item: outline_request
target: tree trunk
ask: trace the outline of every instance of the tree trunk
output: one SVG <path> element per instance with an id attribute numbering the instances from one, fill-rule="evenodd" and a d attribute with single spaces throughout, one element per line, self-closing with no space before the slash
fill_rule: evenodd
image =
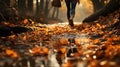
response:
<path id="1" fill-rule="evenodd" d="M 4 0 L 4 2 L 8 5 L 6 6 L 10 6 L 10 0 Z"/>
<path id="2" fill-rule="evenodd" d="M 40 7 L 39 5 L 40 9 L 41 14 L 42 13 L 44 9 L 44 0 L 40 0 Z"/>
<path id="3" fill-rule="evenodd" d="M 104 7 L 105 6 L 104 1 L 105 0 L 91 0 L 93 4 L 94 12 L 95 12 Z"/>
<path id="4" fill-rule="evenodd" d="M 30 29 L 23 26 L 12 26 L 14 27 L 0 25 L 0 38 L 1 36 L 4 37 L 9 36 L 13 34 L 14 33 L 15 34 L 19 34 L 25 32 L 27 32 L 29 29 L 30 31 Z"/>
<path id="5" fill-rule="evenodd" d="M 45 10 L 44 10 L 46 18 L 48 17 L 49 9 L 49 4 L 50 0 L 46 0 Z"/>
<path id="6" fill-rule="evenodd" d="M 6 5 L 5 1 L 0 1 L 0 10 L 1 8 L 0 13 L 0 22 L 5 21 L 13 22 L 13 23 L 17 21 L 18 17 L 18 11 L 14 8 L 12 8 Z"/>
<path id="7" fill-rule="evenodd" d="M 91 22 L 97 20 L 100 16 L 104 16 L 108 15 L 108 14 L 113 12 L 119 9 L 120 7 L 120 0 L 110 0 L 110 2 L 104 7 L 98 11 L 88 17 L 83 20 L 83 22 Z"/>
<path id="8" fill-rule="evenodd" d="M 18 8 L 21 16 L 25 16 L 26 14 L 26 0 L 18 0 Z"/>
<path id="9" fill-rule="evenodd" d="M 39 8 L 40 2 L 39 4 L 38 0 L 36 0 L 36 10 L 35 14 L 37 18 L 40 14 L 40 10 L 39 12 L 40 6 Z"/>
<path id="10" fill-rule="evenodd" d="M 36 16 L 39 17 L 44 16 L 42 15 L 44 10 L 44 6 L 45 2 L 44 4 L 45 0 L 40 0 L 40 2 L 38 2 L 38 0 L 37 1 L 36 7 L 37 5 L 36 10 Z"/>
<path id="11" fill-rule="evenodd" d="M 28 0 L 28 10 L 33 11 L 33 0 Z"/>
<path id="12" fill-rule="evenodd" d="M 17 1 L 15 0 L 11 0 L 10 5 L 12 7 L 17 8 Z"/>
<path id="13" fill-rule="evenodd" d="M 18 9 L 21 11 L 25 10 L 26 6 L 26 0 L 18 0 Z"/>

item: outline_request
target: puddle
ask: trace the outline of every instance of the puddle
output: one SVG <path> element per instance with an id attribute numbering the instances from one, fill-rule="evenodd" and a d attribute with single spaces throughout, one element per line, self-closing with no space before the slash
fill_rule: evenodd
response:
<path id="1" fill-rule="evenodd" d="M 89 39 L 90 37 L 86 34 L 78 32 L 76 33 L 68 32 L 70 33 L 65 33 L 53 35 L 51 37 L 49 41 L 49 39 L 46 41 L 34 41 L 30 43 L 30 47 L 29 45 L 24 47 L 25 46 L 19 46 L 19 48 L 17 44 L 17 46 L 14 46 L 14 49 L 18 51 L 16 52 L 20 52 L 18 53 L 21 54 L 23 53 L 23 55 L 22 55 L 17 59 L 10 61 L 7 60 L 6 59 L 10 59 L 8 58 L 3 58 L 1 59 L 6 61 L 5 62 L 4 64 L 2 61 L 0 61 L 0 66 L 3 67 L 86 67 L 84 66 L 88 63 L 86 63 L 86 58 L 87 60 L 86 56 L 82 55 L 82 56 L 79 55 L 80 53 L 79 49 L 84 51 L 85 49 L 86 51 L 87 47 L 90 43 Z M 34 47 L 35 47 L 35 46 L 39 48 L 40 47 L 44 47 L 40 50 L 43 50 L 45 46 L 46 47 L 49 49 L 48 55 L 41 55 L 39 54 L 34 56 L 33 54 L 30 54 L 28 50 Z M 65 26 L 68 24 L 66 23 L 57 23 L 59 24 L 46 25 L 40 26 L 43 28 L 49 27 L 47 28 L 49 29 L 53 29 L 50 27 L 54 26 L 52 27 L 59 25 L 61 27 Z M 66 29 L 70 28 L 69 27 L 68 25 Z M 83 47 L 82 48 L 82 49 L 79 48 Z M 16 49 L 20 49 L 18 50 Z M 39 28 L 39 25 L 38 26 Z"/>

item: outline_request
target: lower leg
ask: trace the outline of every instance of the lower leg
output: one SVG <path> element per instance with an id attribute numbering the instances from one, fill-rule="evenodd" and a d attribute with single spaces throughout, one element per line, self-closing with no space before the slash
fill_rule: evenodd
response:
<path id="1" fill-rule="evenodd" d="M 76 2 L 77 4 L 76 0 L 75 0 L 71 2 L 71 7 L 70 12 L 69 25 L 74 26 L 73 20 L 75 15 L 75 12 Z"/>
<path id="2" fill-rule="evenodd" d="M 77 2 L 76 0 L 73 0 L 71 3 L 70 15 L 70 19 L 73 19 L 75 15 L 75 10 Z"/>
<path id="3" fill-rule="evenodd" d="M 67 18 L 69 22 L 70 27 L 71 26 L 74 26 L 73 21 L 74 20 L 70 19 L 71 15 L 71 5 L 72 5 L 70 1 L 64 1 L 66 2 L 67 10 Z"/>

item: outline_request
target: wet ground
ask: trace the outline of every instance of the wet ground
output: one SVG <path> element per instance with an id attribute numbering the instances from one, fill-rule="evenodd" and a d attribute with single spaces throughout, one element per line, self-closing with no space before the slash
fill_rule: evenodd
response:
<path id="1" fill-rule="evenodd" d="M 0 67 L 119 67 L 120 63 L 120 41 L 119 30 L 114 28 L 111 28 L 111 25 L 115 24 L 117 21 L 117 17 L 114 17 L 113 15 L 109 17 L 104 17 L 108 19 L 107 20 L 103 19 L 99 19 L 96 23 L 86 24 L 88 23 L 83 24 L 77 23 L 75 21 L 75 25 L 74 27 L 70 27 L 67 22 L 55 24 L 39 24 L 37 23 L 33 25 L 27 25 L 28 28 L 31 28 L 32 31 L 28 31 L 28 32 L 16 35 L 12 35 L 7 37 L 0 37 Z"/>
<path id="2" fill-rule="evenodd" d="M 74 53 L 77 53 L 78 51 L 78 47 L 76 46 L 80 46 L 84 45 L 85 49 L 86 48 L 84 44 L 89 44 L 89 36 L 83 33 L 79 32 L 73 32 L 77 30 L 75 29 L 73 29 L 67 25 L 69 23 L 60 23 L 56 24 L 46 25 L 37 24 L 36 27 L 31 27 L 36 30 L 34 31 L 39 31 L 37 34 L 37 32 L 28 33 L 21 34 L 17 37 L 13 35 L 9 37 L 8 36 L 8 40 L 6 38 L 2 37 L 1 38 L 1 44 L 3 44 L 4 45 L 0 45 L 1 51 L 0 65 L 2 67 L 58 67 L 62 66 L 64 67 L 69 67 L 63 65 L 69 62 L 67 61 L 71 61 L 75 62 L 72 64 L 77 67 L 79 67 L 79 65 L 78 64 L 81 59 L 83 59 L 82 57 L 78 56 L 74 57 Z M 60 30 L 64 29 L 63 32 L 58 31 L 54 31 L 57 27 L 59 31 Z M 34 36 L 29 39 L 30 38 L 28 37 L 33 35 L 33 34 L 34 33 L 34 35 Z M 18 41 L 13 43 L 11 42 L 15 40 L 17 40 Z M 13 40 L 10 40 L 9 39 L 11 39 L 12 36 Z M 81 65 L 84 65 L 84 63 L 81 63 Z M 31 38 L 35 38 L 36 39 L 31 39 Z M 75 23 L 76 25 L 79 23 Z M 3 40 L 6 39 L 7 41 Z M 53 34 L 55 35 L 50 35 Z M 28 34 L 30 35 L 26 35 Z M 72 32 L 69 32 L 70 31 Z M 28 39 L 25 39 L 26 38 Z M 31 33 L 31 35 L 30 34 Z"/>

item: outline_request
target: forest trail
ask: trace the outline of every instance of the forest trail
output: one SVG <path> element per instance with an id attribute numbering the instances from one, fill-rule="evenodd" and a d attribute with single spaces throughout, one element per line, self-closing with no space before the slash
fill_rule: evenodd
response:
<path id="1" fill-rule="evenodd" d="M 74 27 L 70 27 L 67 22 L 62 23 L 46 24 L 35 23 L 31 24 L 27 24 L 25 25 L 26 27 L 31 29 L 33 31 L 29 31 L 24 33 L 18 34 L 14 34 L 10 36 L 6 37 L 0 37 L 0 66 L 3 67 L 48 67 L 93 67 L 107 67 L 105 66 L 111 67 L 111 66 L 115 67 L 119 67 L 120 57 L 120 28 L 118 24 L 118 27 L 114 26 L 117 22 L 118 23 L 119 12 L 115 12 L 105 17 L 99 19 L 95 22 L 91 23 L 86 23 L 82 24 L 78 22 L 75 22 L 75 26 Z"/>
<path id="2" fill-rule="evenodd" d="M 75 61 L 73 65 L 73 66 L 77 65 L 78 60 L 82 59 L 82 57 L 79 57 L 79 53 L 75 58 L 74 53 L 78 53 L 79 52 L 78 50 L 80 46 L 80 49 L 82 45 L 83 49 L 83 50 L 87 49 L 87 45 L 90 43 L 89 40 L 89 36 L 87 34 L 83 33 L 80 32 L 77 28 L 80 24 L 77 22 L 75 22 L 75 26 L 76 28 L 73 27 L 73 28 L 70 27 L 67 22 L 63 22 L 65 23 L 46 24 L 35 24 L 34 26 L 30 26 L 31 29 L 35 31 L 29 32 L 27 32 L 22 34 L 18 34 L 18 37 L 17 37 L 13 35 L 9 36 L 8 40 L 6 41 L 4 41 L 4 38 L 1 39 L 1 44 L 4 44 L 5 47 L 2 46 L 0 47 L 3 51 L 4 49 L 6 54 L 7 53 L 9 57 L 22 59 L 20 60 L 16 60 L 17 62 L 15 63 L 17 67 L 18 66 L 36 67 L 40 66 L 51 67 L 58 67 L 60 66 L 67 67 L 63 65 L 65 65 L 69 62 L 66 61 L 76 60 Z M 3 57 L 4 61 L 0 61 L 0 62 L 6 62 L 7 63 L 11 62 L 10 66 L 11 65 L 13 65 L 13 61 L 9 60 L 8 60 Z M 72 53 L 71 51 L 72 49 Z M 6 42 L 6 45 L 5 43 Z M 4 64 L 3 65 L 4 67 Z"/>

